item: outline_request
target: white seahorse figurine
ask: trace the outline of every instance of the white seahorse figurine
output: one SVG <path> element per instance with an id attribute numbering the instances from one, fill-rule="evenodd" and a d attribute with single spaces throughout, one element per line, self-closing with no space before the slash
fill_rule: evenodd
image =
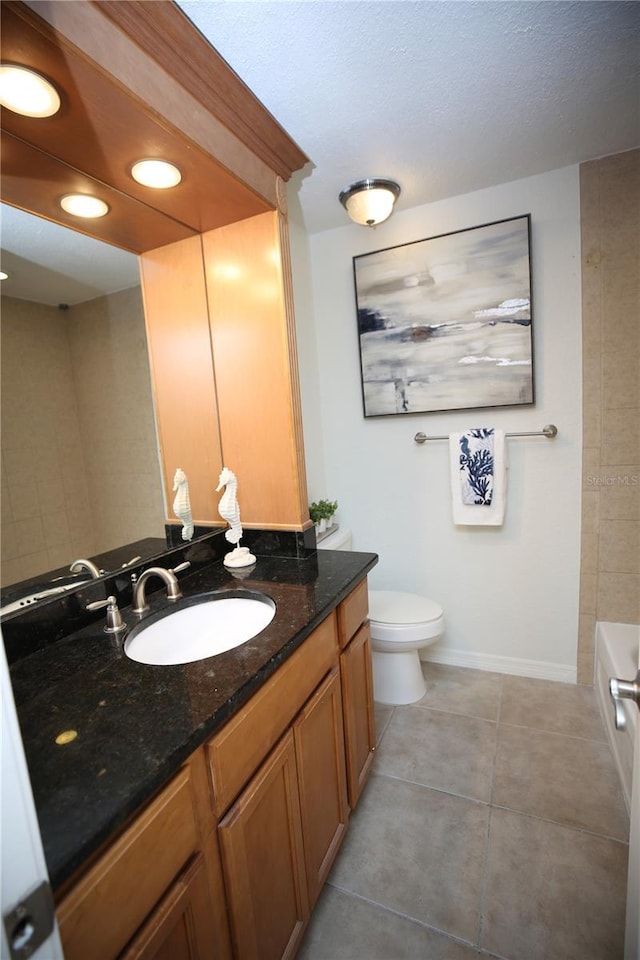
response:
<path id="1" fill-rule="evenodd" d="M 219 515 L 230 524 L 230 528 L 225 533 L 225 537 L 228 541 L 236 546 L 231 552 L 225 555 L 223 562 L 227 567 L 239 567 L 248 566 L 256 562 L 255 556 L 250 553 L 249 548 L 239 546 L 243 531 L 240 519 L 240 510 L 236 495 L 238 482 L 234 473 L 230 469 L 223 467 L 216 490 L 217 493 L 224 487 L 226 488 L 218 507 Z"/>
<path id="2" fill-rule="evenodd" d="M 192 539 L 194 534 L 194 527 L 192 517 L 189 495 L 189 488 L 187 476 L 182 469 L 178 468 L 174 475 L 173 491 L 177 491 L 173 506 L 174 515 L 183 522 L 182 539 L 188 541 Z"/>

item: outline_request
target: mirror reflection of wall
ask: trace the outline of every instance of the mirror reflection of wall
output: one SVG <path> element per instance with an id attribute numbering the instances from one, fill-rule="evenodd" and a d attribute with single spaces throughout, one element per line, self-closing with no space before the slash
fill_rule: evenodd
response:
<path id="1" fill-rule="evenodd" d="M 2 206 L 3 269 L 11 275 L 2 284 L 1 364 L 2 460 L 2 555 L 1 584 L 6 586 L 144 537 L 164 537 L 164 509 L 143 310 L 136 257 L 81 235 Z M 83 274 L 76 283 L 67 262 L 69 258 Z M 100 258 L 111 263 L 109 270 L 98 268 Z"/>

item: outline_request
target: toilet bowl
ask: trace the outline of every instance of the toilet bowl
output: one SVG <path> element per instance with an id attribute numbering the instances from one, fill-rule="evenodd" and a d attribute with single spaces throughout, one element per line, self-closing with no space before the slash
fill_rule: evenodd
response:
<path id="1" fill-rule="evenodd" d="M 444 631 L 444 618 L 442 608 L 432 600 L 416 594 L 403 592 L 369 590 L 369 609 L 374 681 L 374 698 L 377 702 L 395 705 L 412 703 L 422 698 L 426 692 L 426 686 L 418 651 L 433 643 L 441 637 Z"/>
<path id="2" fill-rule="evenodd" d="M 422 698 L 427 690 L 418 651 L 433 643 L 441 637 L 444 631 L 444 620 L 443 611 L 439 604 L 426 597 L 406 592 L 379 590 L 369 590 L 369 614 L 373 664 L 374 698 L 377 702 L 394 705 L 402 705 L 412 703 Z M 318 549 L 351 549 L 352 538 L 350 531 L 340 528 L 318 543 Z"/>

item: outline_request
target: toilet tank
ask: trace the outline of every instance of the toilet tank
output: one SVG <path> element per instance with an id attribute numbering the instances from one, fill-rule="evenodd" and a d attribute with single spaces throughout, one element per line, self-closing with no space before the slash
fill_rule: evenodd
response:
<path id="1" fill-rule="evenodd" d="M 338 527 L 338 529 L 321 540 L 317 545 L 317 549 L 342 550 L 351 550 L 352 546 L 352 536 L 351 531 L 345 528 Z"/>

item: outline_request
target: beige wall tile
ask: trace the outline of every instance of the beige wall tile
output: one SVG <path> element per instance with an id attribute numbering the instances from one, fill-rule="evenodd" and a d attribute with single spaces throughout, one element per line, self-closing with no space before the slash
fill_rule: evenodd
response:
<path id="1" fill-rule="evenodd" d="M 601 453 L 601 461 L 603 465 L 625 463 L 635 465 L 640 465 L 640 420 L 637 409 L 636 408 L 603 410 L 602 424 L 603 434 Z"/>
<path id="2" fill-rule="evenodd" d="M 3 560 L 0 566 L 0 580 L 3 587 L 20 581 L 27 576 L 23 573 L 24 565 L 21 558 Z"/>
<path id="3" fill-rule="evenodd" d="M 582 453 L 583 492 L 595 489 L 593 478 L 599 476 L 600 472 L 601 456 L 600 446 L 595 447 L 584 447 Z"/>
<path id="4" fill-rule="evenodd" d="M 52 514 L 65 510 L 66 503 L 62 478 L 58 477 L 51 477 L 45 481 L 38 481 L 37 486 L 38 498 L 41 514 Z"/>
<path id="5" fill-rule="evenodd" d="M 582 293 L 582 320 L 583 342 L 583 358 L 590 359 L 599 359 L 602 351 L 602 289 L 599 272 L 586 283 L 583 278 Z"/>
<path id="6" fill-rule="evenodd" d="M 640 575 L 601 572 L 598 577 L 597 616 L 598 620 L 628 623 L 640 623 Z"/>
<path id="7" fill-rule="evenodd" d="M 12 522 L 3 523 L 0 540 L 1 557 L 3 562 L 15 559 L 19 556 L 18 546 L 15 529 L 15 524 Z"/>
<path id="8" fill-rule="evenodd" d="M 42 550 L 46 547 L 41 517 L 37 516 L 26 519 L 16 520 L 14 528 L 15 532 L 18 553 L 23 556 L 26 556 Z"/>
<path id="9" fill-rule="evenodd" d="M 579 173 L 580 185 L 580 199 L 582 219 L 582 230 L 595 229 L 599 231 L 600 219 L 601 188 L 600 183 L 600 163 L 597 159 L 581 164 Z"/>
<path id="10" fill-rule="evenodd" d="M 39 516 L 40 511 L 36 481 L 24 479 L 22 483 L 10 483 L 9 488 L 9 497 L 11 505 L 12 516 L 15 521 L 20 521 Z"/>
<path id="11" fill-rule="evenodd" d="M 581 521 L 582 527 L 582 535 L 588 535 L 597 534 L 599 529 L 600 509 L 600 490 L 594 487 L 589 489 L 582 494 L 582 517 Z"/>
<path id="12" fill-rule="evenodd" d="M 598 571 L 598 549 L 599 537 L 597 533 L 586 534 L 583 529 L 581 548 L 581 575 L 597 575 Z"/>
<path id="13" fill-rule="evenodd" d="M 601 360 L 599 355 L 597 358 L 583 360 L 583 447 L 599 447 L 601 442 L 602 381 L 601 372 Z"/>
<path id="14" fill-rule="evenodd" d="M 614 519 L 640 520 L 640 468 L 627 465 L 616 467 L 608 467 L 602 470 L 603 484 L 600 488 L 600 504 L 601 516 L 603 520 Z"/>
<path id="15" fill-rule="evenodd" d="M 593 684 L 594 679 L 595 661 L 595 617 L 591 615 L 580 615 L 579 622 L 578 654 L 577 663 L 577 682 L 580 684 Z"/>
<path id="16" fill-rule="evenodd" d="M 76 559 L 71 541 L 66 540 L 47 548 L 47 554 L 48 558 L 47 569 L 51 570 L 70 566 L 73 559 Z M 78 556 L 87 556 L 86 551 L 81 551 Z"/>
<path id="17" fill-rule="evenodd" d="M 583 346 L 583 416 L 584 420 L 583 469 L 582 547 L 578 669 L 578 682 L 591 682 L 593 675 L 593 618 L 636 623 L 640 616 L 640 411 L 638 406 L 640 391 L 640 205 L 629 200 L 640 195 L 640 150 L 636 150 L 584 164 L 580 168 L 581 202 Z M 597 549 L 597 574 L 593 573 L 594 553 Z"/>
<path id="18" fill-rule="evenodd" d="M 70 541 L 70 534 L 66 509 L 60 511 L 44 514 L 42 518 L 43 529 L 48 552 L 60 544 L 65 543 L 68 557 Z"/>
<path id="19" fill-rule="evenodd" d="M 163 535 L 164 511 L 141 295 L 138 287 L 71 308 L 63 314 L 54 308 L 8 298 L 3 299 L 2 352 L 2 458 L 6 497 L 4 520 L 38 521 L 13 528 L 15 548 L 30 559 L 20 566 L 23 575 L 41 572 L 33 569 L 38 553 L 46 571 L 55 553 L 56 567 L 72 560 L 71 548 L 66 561 L 55 543 L 57 537 L 71 538 L 74 550 L 90 556 L 99 549 L 93 533 L 97 522 L 100 526 L 100 543 L 111 547 L 150 534 Z M 93 447 L 97 455 L 88 472 L 101 478 L 98 497 L 88 492 L 86 448 Z M 127 463 L 126 474 L 137 477 L 129 498 L 121 464 Z M 29 530 L 38 537 L 32 546 L 26 540 Z M 90 509 L 97 506 L 95 519 Z"/>
<path id="20" fill-rule="evenodd" d="M 602 290 L 601 275 L 600 172 L 598 163 L 593 161 L 580 166 L 581 243 L 582 251 L 582 291 L 583 359 L 600 359 L 602 332 Z"/>
<path id="21" fill-rule="evenodd" d="M 22 571 L 20 579 L 24 579 L 37 576 L 46 570 L 50 569 L 48 565 L 48 554 L 46 550 L 34 552 L 22 557 L 21 571 Z"/>
<path id="22" fill-rule="evenodd" d="M 67 514 L 69 533 L 72 541 L 80 540 L 84 543 L 91 542 L 93 538 L 93 522 L 91 510 L 88 506 L 78 504 L 74 509 L 67 508 Z M 99 551 L 92 546 L 90 550 L 91 554 Z"/>
<path id="23" fill-rule="evenodd" d="M 637 315 L 638 307 L 638 279 L 629 274 L 630 262 L 626 267 L 620 262 L 618 271 L 614 272 L 611 266 L 603 275 L 602 287 L 603 298 L 602 348 L 605 353 L 621 350 L 628 350 L 637 356 L 639 331 Z"/>
<path id="24" fill-rule="evenodd" d="M 640 205 L 629 200 L 640 195 L 640 149 L 585 164 L 581 168 L 581 217 L 583 289 L 584 416 L 581 611 L 578 645 L 578 679 L 583 682 L 593 675 L 592 590 L 596 592 L 595 616 L 599 619 L 637 623 L 640 613 L 640 326 Z M 590 385 L 597 384 L 600 370 L 602 378 L 600 385 L 600 433 L 596 426 L 598 421 L 597 400 L 589 394 Z M 597 575 L 592 574 L 594 555 L 594 534 L 597 538 Z"/>
<path id="25" fill-rule="evenodd" d="M 606 520 L 601 523 L 598 567 L 601 572 L 639 574 L 640 570 L 640 521 L 620 520 Z"/>
<path id="26" fill-rule="evenodd" d="M 9 495 L 9 486 L 4 468 L 4 464 L 2 464 L 1 474 L 0 497 L 0 519 L 3 527 L 7 523 L 12 521 L 13 519 Z"/>
<path id="27" fill-rule="evenodd" d="M 602 402 L 605 409 L 633 407 L 637 409 L 640 405 L 640 354 L 629 349 L 604 353 L 602 360 Z"/>
<path id="28" fill-rule="evenodd" d="M 594 574 L 582 574 L 580 580 L 580 591 L 579 614 L 595 615 L 596 611 L 598 584 L 598 577 Z"/>

